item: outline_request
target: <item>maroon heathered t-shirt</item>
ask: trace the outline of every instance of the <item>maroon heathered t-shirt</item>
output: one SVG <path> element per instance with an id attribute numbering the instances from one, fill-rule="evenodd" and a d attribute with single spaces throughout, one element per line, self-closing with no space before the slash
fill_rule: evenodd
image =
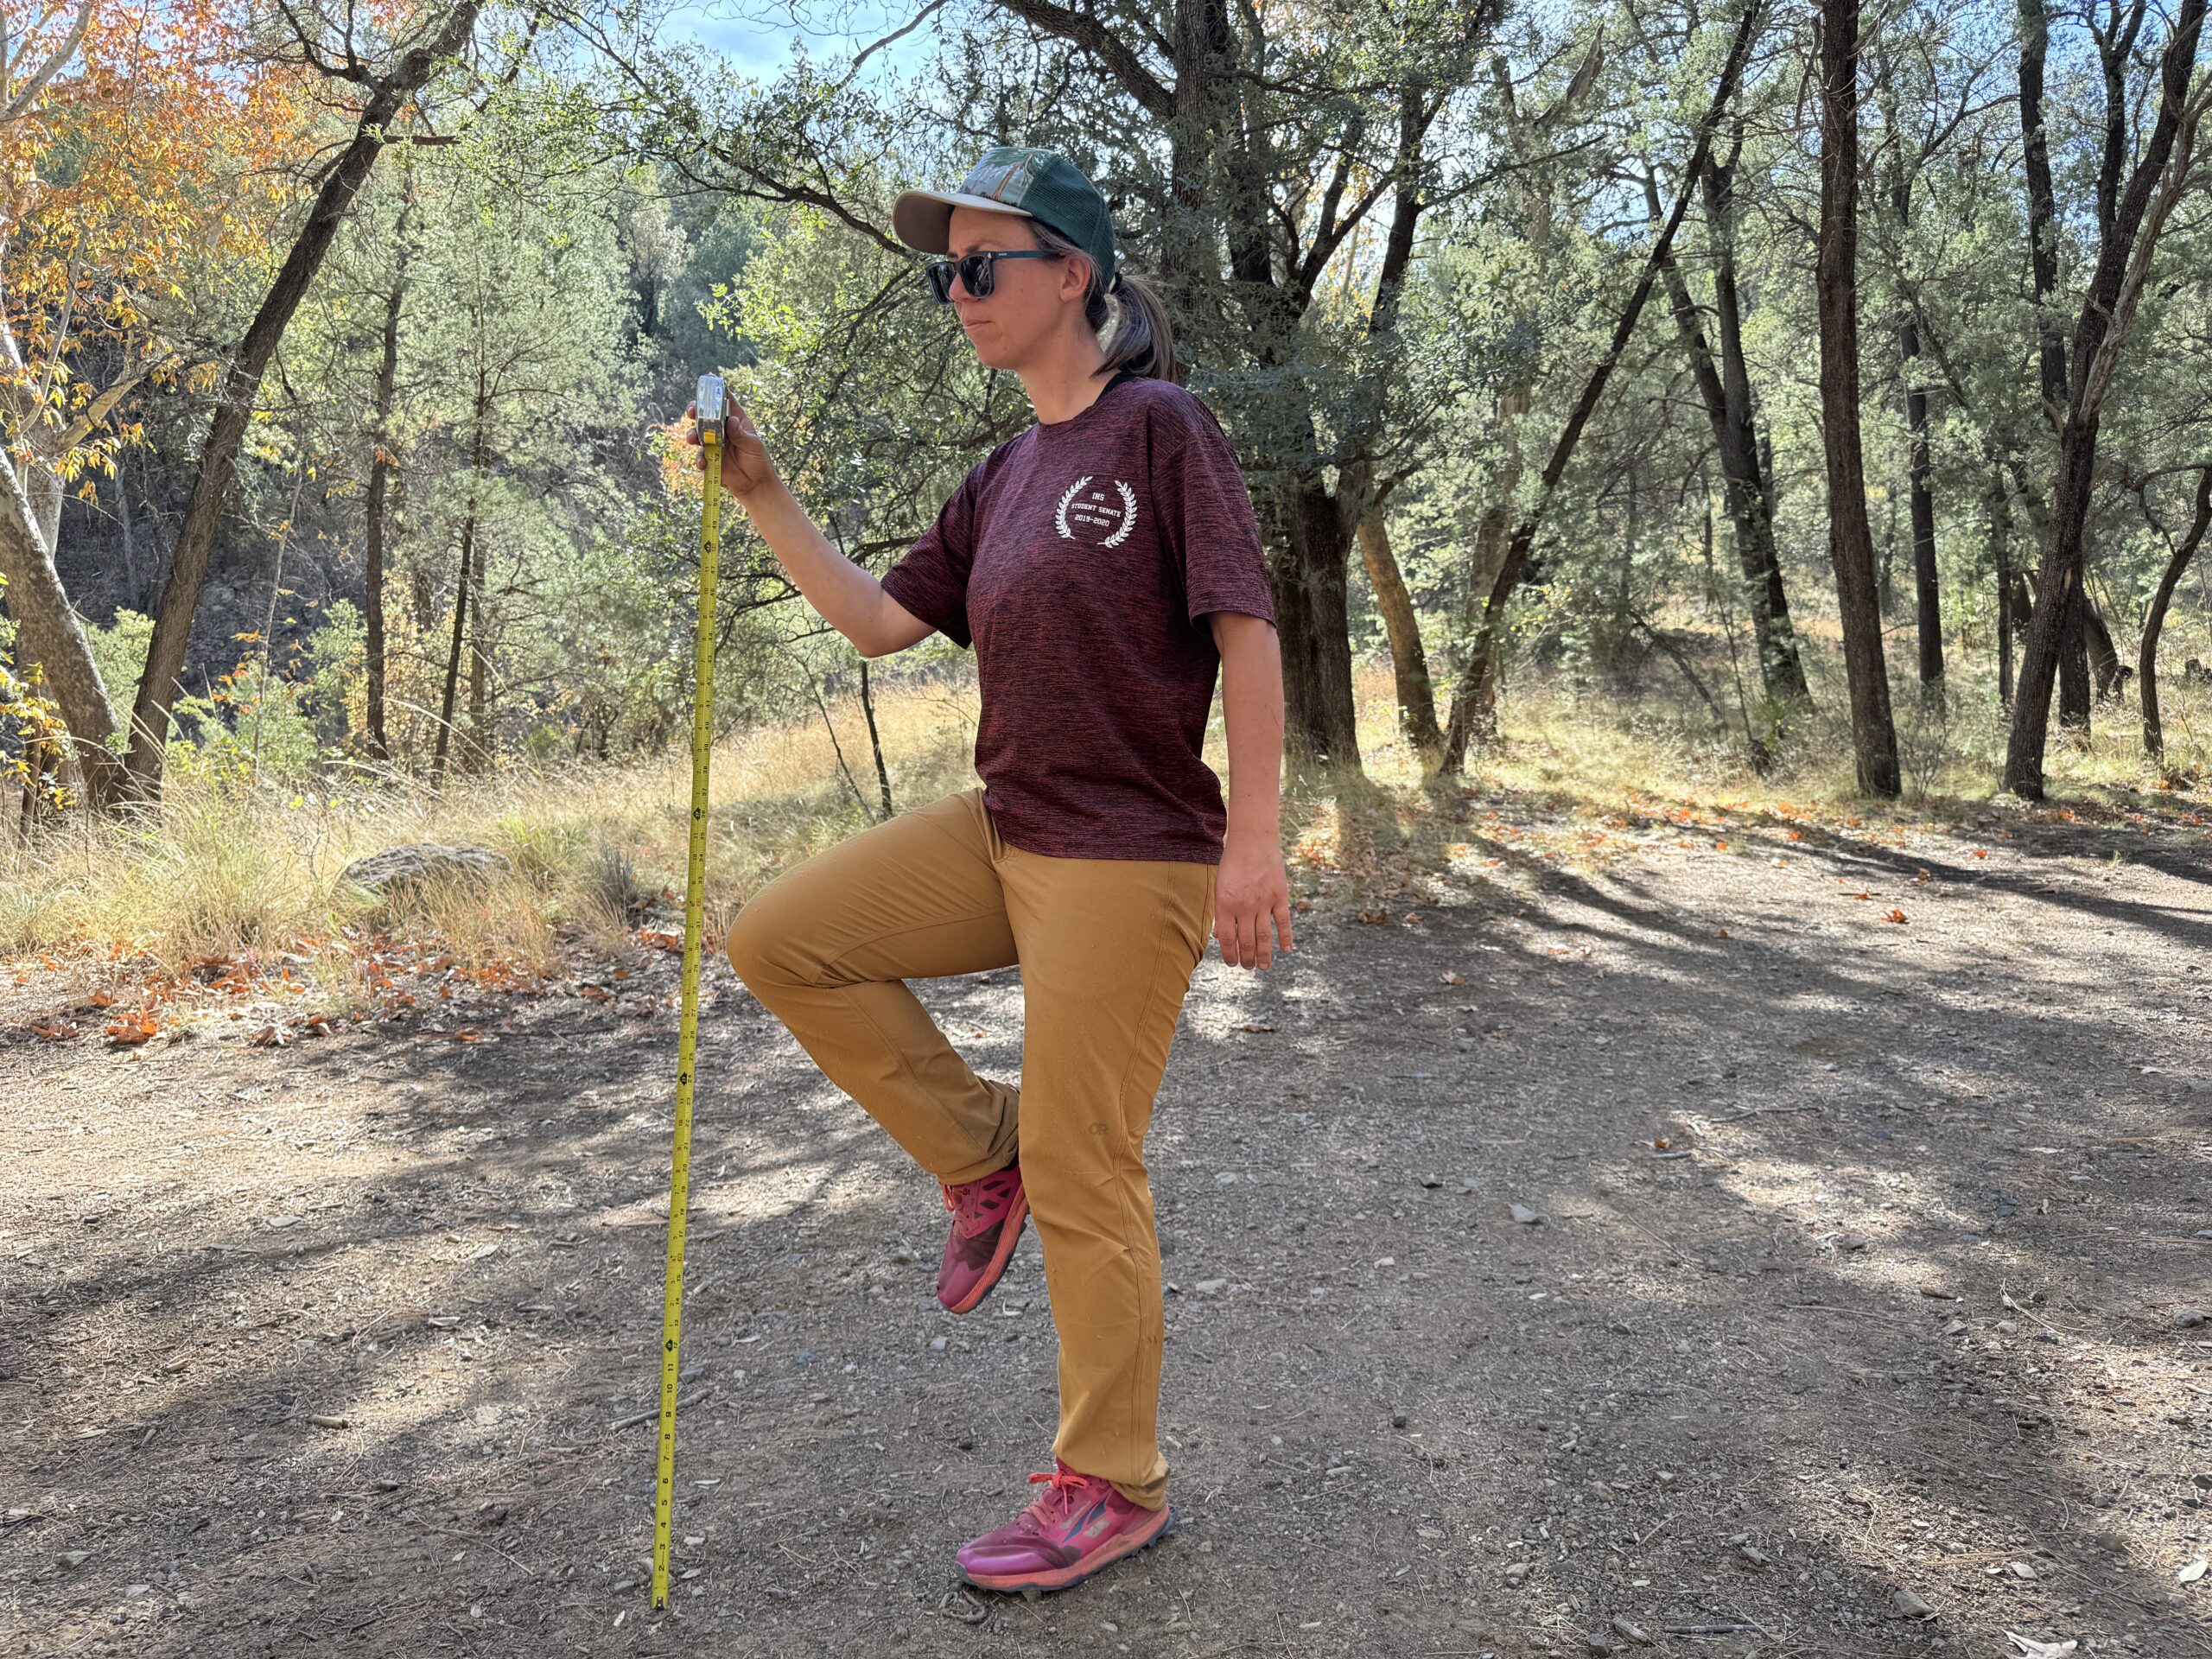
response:
<path id="1" fill-rule="evenodd" d="M 1220 659 L 1205 613 L 1223 609 L 1276 620 L 1251 501 L 1228 439 L 1206 405 L 1173 382 L 1123 373 L 1073 418 L 1032 427 L 993 451 L 966 476 L 930 527 L 881 578 L 884 589 L 913 614 L 976 654 L 982 704 L 974 760 L 995 823 L 1009 845 L 1053 856 L 1219 861 L 1227 817 L 1218 780 L 1200 756 Z"/>

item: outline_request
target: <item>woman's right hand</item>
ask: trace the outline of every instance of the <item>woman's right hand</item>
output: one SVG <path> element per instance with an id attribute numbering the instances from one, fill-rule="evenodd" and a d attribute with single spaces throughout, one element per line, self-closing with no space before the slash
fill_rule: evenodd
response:
<path id="1" fill-rule="evenodd" d="M 725 491 L 742 500 L 780 482 L 779 476 L 766 449 L 764 442 L 743 407 L 733 400 L 725 423 L 721 447 L 721 485 Z M 703 448 L 697 429 L 697 410 L 696 401 L 688 405 L 683 416 L 687 442 Z M 704 469 L 703 452 L 699 465 Z"/>

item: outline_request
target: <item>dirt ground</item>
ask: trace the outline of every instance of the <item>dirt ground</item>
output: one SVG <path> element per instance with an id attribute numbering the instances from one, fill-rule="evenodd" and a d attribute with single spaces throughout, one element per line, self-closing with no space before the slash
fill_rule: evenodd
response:
<path id="1" fill-rule="evenodd" d="M 1300 917 L 1297 952 L 1259 977 L 1208 959 L 1189 996 L 1148 1144 L 1171 1281 L 1164 1413 L 1178 1534 L 1085 1587 L 1035 1602 L 953 1593 L 950 1552 L 1023 1502 L 1054 1423 L 1054 1347 L 1033 1234 L 994 1297 L 964 1319 L 933 1302 L 941 1198 L 721 968 L 703 1025 L 671 1612 L 646 1611 L 664 1198 L 672 1097 L 675 959 L 643 947 L 605 995 L 491 1001 L 260 1049 L 219 1033 L 124 1050 L 30 1034 L 78 995 L 30 973 L 0 999 L 0 1653 L 10 1655 L 1109 1655 L 1699 1656 L 2094 1654 L 2212 1656 L 2212 1577 L 2187 1576 L 2212 1544 L 2212 861 L 2205 830 L 2170 810 L 2072 824 L 2012 814 L 1895 836 L 1764 814 L 1583 815 L 1497 796 L 1465 803 L 1465 851 L 1377 919 L 1344 887 Z M 917 986 L 982 1071 L 1019 1070 L 1020 988 L 1013 972 Z"/>

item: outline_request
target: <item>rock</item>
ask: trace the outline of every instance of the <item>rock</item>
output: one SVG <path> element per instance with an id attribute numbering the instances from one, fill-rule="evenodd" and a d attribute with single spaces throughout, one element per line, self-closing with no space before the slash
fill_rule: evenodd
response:
<path id="1" fill-rule="evenodd" d="M 1846 1233 L 1838 1236 L 1835 1241 L 1837 1249 L 1847 1253 L 1861 1251 L 1869 1247 L 1870 1240 L 1856 1234 Z"/>
<path id="2" fill-rule="evenodd" d="M 401 845 L 353 861 L 341 873 L 340 881 L 365 887 L 390 899 L 404 897 L 429 887 L 446 882 L 480 890 L 489 887 L 498 876 L 512 873 L 512 862 L 504 855 L 489 849 L 461 845 L 448 846 L 426 842 Z"/>
<path id="3" fill-rule="evenodd" d="M 1439 1189 L 1443 1184 L 1441 1179 L 1433 1175 L 1421 1177 L 1420 1185 L 1426 1189 Z"/>
<path id="4" fill-rule="evenodd" d="M 1892 1606 L 1897 1617 L 1916 1619 L 1931 1618 L 1935 1611 L 1933 1606 L 1910 1590 L 1901 1588 L 1894 1592 L 1891 1599 Z"/>
<path id="5" fill-rule="evenodd" d="M 941 1335 L 931 1338 L 929 1345 L 932 1351 L 944 1351 L 948 1344 L 948 1338 Z"/>
<path id="6" fill-rule="evenodd" d="M 1738 1546 L 1740 1554 L 1746 1564 L 1756 1569 L 1762 1569 L 1770 1565 L 1771 1558 L 1755 1545 L 1746 1542 Z"/>
<path id="7" fill-rule="evenodd" d="M 1391 1420 L 1391 1424 L 1394 1428 L 1402 1429 L 1406 1427 L 1408 1421 L 1406 1414 L 1402 1412 L 1393 1413 Z"/>
<path id="8" fill-rule="evenodd" d="M 2174 1323 L 2177 1329 L 2192 1329 L 2204 1325 L 2211 1317 L 2203 1308 L 2193 1306 L 2181 1309 L 2176 1316 Z"/>
<path id="9" fill-rule="evenodd" d="M 1602 1659 L 1615 1652 L 1615 1643 L 1611 1634 L 1605 1631 L 1591 1631 L 1585 1637 L 1586 1653 Z"/>
<path id="10" fill-rule="evenodd" d="M 2194 1583 L 2204 1578 L 2208 1570 L 2208 1558 L 2200 1556 L 2181 1567 L 2177 1574 L 2177 1581 L 2183 1584 Z"/>
<path id="11" fill-rule="evenodd" d="M 1525 1561 L 1509 1562 L 1503 1569 L 1504 1578 L 1509 1587 L 1522 1587 L 1524 1584 L 1534 1564 Z"/>
<path id="12" fill-rule="evenodd" d="M 1536 1211 L 1517 1203 L 1509 1205 L 1510 1217 L 1514 1222 L 1523 1224 L 1540 1224 L 1546 1218 Z"/>
<path id="13" fill-rule="evenodd" d="M 2015 1560 L 2008 1563 L 2008 1570 L 2015 1578 L 2024 1581 L 2036 1581 L 2039 1576 L 2036 1568 L 2031 1564 L 2024 1560 Z"/>
<path id="14" fill-rule="evenodd" d="M 61 1553 L 57 1557 L 57 1565 L 65 1571 L 73 1571 L 82 1566 L 88 1558 L 88 1552 L 82 1550 L 72 1550 Z"/>
<path id="15" fill-rule="evenodd" d="M 1215 1278 L 1197 1281 L 1193 1287 L 1198 1294 L 1210 1297 L 1217 1295 L 1227 1290 L 1230 1281 L 1224 1278 Z"/>
<path id="16" fill-rule="evenodd" d="M 1970 1328 L 1965 1320 L 1955 1318 L 1948 1323 L 1942 1333 L 1947 1337 L 1956 1337 L 1966 1333 Z"/>
<path id="17" fill-rule="evenodd" d="M 1642 1646 L 1652 1646 L 1654 1639 L 1649 1633 L 1624 1616 L 1615 1616 L 1611 1622 L 1613 1630 L 1631 1643 Z"/>

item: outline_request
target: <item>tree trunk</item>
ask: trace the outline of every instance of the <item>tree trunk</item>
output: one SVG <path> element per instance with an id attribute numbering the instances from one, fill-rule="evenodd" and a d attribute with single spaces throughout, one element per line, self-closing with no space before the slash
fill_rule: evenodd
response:
<path id="1" fill-rule="evenodd" d="M 459 0 L 432 33 L 400 56 L 387 76 L 371 81 L 354 136 L 333 162 L 300 232 L 259 308 L 226 376 L 184 512 L 134 709 L 128 770 L 133 788 L 149 799 L 159 792 L 173 702 L 180 690 L 189 635 L 217 531 L 227 505 L 239 450 L 264 374 L 385 140 L 385 129 L 431 76 L 470 37 L 482 0 Z"/>
<path id="2" fill-rule="evenodd" d="M 1442 751 L 1443 735 L 1436 717 L 1433 693 L 1417 616 L 1390 544 L 1385 517 L 1379 508 L 1363 518 L 1357 528 L 1363 563 L 1389 639 L 1402 728 L 1426 766 L 1432 766 Z"/>
<path id="3" fill-rule="evenodd" d="M 1602 357 L 1591 371 L 1542 470 L 1538 499 L 1528 517 L 1513 531 L 1497 574 L 1482 600 L 1479 620 L 1454 693 L 1440 772 L 1457 772 L 1471 741 L 1495 741 L 1497 689 L 1507 609 L 1543 522 L 1546 511 L 1640 319 L 1688 207 L 1691 190 L 1708 160 L 1714 127 L 1732 98 L 1763 11 L 1762 0 L 1748 0 L 1718 78 L 1712 102 L 1698 124 L 1681 188 L 1649 251 Z"/>
<path id="4" fill-rule="evenodd" d="M 442 787 L 454 724 L 461 660 L 472 602 L 480 606 L 482 586 L 478 554 L 480 486 L 488 459 L 488 423 L 489 398 L 480 372 L 471 452 L 471 482 L 461 532 L 454 616 L 433 760 L 432 787 Z M 473 730 L 472 741 L 481 733 Z"/>
<path id="5" fill-rule="evenodd" d="M 445 673 L 440 716 L 435 734 L 431 776 L 432 788 L 442 787 L 457 702 L 460 673 L 472 586 L 474 521 L 473 512 L 464 522 L 460 546 L 460 562 L 457 575 L 454 615 Z"/>
<path id="6" fill-rule="evenodd" d="M 2100 612 L 2085 596 L 2082 602 L 2082 623 L 2087 663 L 2093 680 L 2094 697 L 2100 701 L 2113 700 L 2119 696 L 2129 671 L 2121 663 L 2112 635 Z"/>
<path id="7" fill-rule="evenodd" d="M 2048 24 L 2044 0 L 2018 0 L 2021 40 L 2018 73 L 2018 105 L 2024 139 L 2024 169 L 2029 207 L 2030 259 L 2037 322 L 2039 381 L 2044 414 L 2054 430 L 2062 423 L 2068 404 L 2067 368 L 2061 327 L 2050 303 L 2057 283 L 2057 257 L 2055 200 L 2043 113 L 2044 72 L 2048 45 Z"/>
<path id="8" fill-rule="evenodd" d="M 1923 696 L 1940 699 L 1944 670 L 1934 513 L 1930 480 L 1929 430 L 1927 397 L 1917 373 L 1921 346 L 1917 321 L 1908 312 L 1898 330 L 1908 433 L 1908 477 L 1913 552 L 1919 679 Z"/>
<path id="9" fill-rule="evenodd" d="M 868 661 L 862 657 L 860 665 L 860 698 L 868 731 L 882 808 L 882 818 L 887 821 L 894 815 L 893 795 L 872 696 Z"/>
<path id="10" fill-rule="evenodd" d="M 486 610 L 485 601 L 486 556 L 479 548 L 471 569 L 472 591 L 469 604 L 471 627 L 468 680 L 469 739 L 461 758 L 464 770 L 474 775 L 488 770 L 495 750 L 496 738 L 489 681 L 491 645 L 486 632 Z M 472 528 L 476 515 L 472 512 Z"/>
<path id="11" fill-rule="evenodd" d="M 2014 576 L 2009 564 L 2010 514 L 2003 473 L 1993 471 L 1989 489 L 1989 538 L 1997 589 L 1996 640 L 2000 708 L 2010 710 L 2013 697 L 2012 639 L 2018 626 L 2012 602 Z"/>
<path id="12" fill-rule="evenodd" d="M 1706 170 L 1707 213 L 1716 247 L 1716 308 L 1720 315 L 1724 366 L 1717 365 L 1701 328 L 1694 296 L 1672 256 L 1662 266 L 1673 312 L 1722 464 L 1723 490 L 1746 601 L 1752 613 L 1769 729 L 1783 722 L 1789 705 L 1808 705 L 1810 699 L 1792 626 L 1772 532 L 1744 359 L 1728 230 L 1732 170 L 1715 164 Z M 1647 181 L 1647 200 L 1655 219 L 1658 213 L 1656 185 Z"/>
<path id="13" fill-rule="evenodd" d="M 90 810 L 105 810 L 113 804 L 123 784 L 122 760 L 107 745 L 116 728 L 115 715 L 91 649 L 89 637 L 58 575 L 44 524 L 59 522 L 60 480 L 54 479 L 53 512 L 41 512 L 22 487 L 13 463 L 0 456 L 0 576 L 6 579 L 0 595 L 19 626 L 14 654 L 19 671 L 38 664 L 67 731 L 84 802 Z"/>
<path id="14" fill-rule="evenodd" d="M 2181 0 L 2161 66 L 2159 96 L 2154 125 L 2102 238 L 2075 331 L 2056 487 L 2020 670 L 2005 768 L 2004 786 L 2027 799 L 2041 799 L 2044 790 L 2044 767 L 2052 687 L 2058 671 L 2063 631 L 2082 595 L 2084 543 L 2103 403 L 2163 226 L 2189 179 L 2197 121 L 2187 105 L 2207 0 Z"/>
<path id="15" fill-rule="evenodd" d="M 147 584 L 139 567 L 132 518 L 122 464 L 118 459 L 111 463 L 119 550 L 124 574 L 124 594 L 121 609 L 142 610 Z"/>
<path id="16" fill-rule="evenodd" d="M 2177 587 L 2212 523 L 2212 467 L 2200 467 L 2191 524 L 2183 540 L 2173 547 L 2145 618 L 2137 664 L 2144 747 L 2147 757 L 2164 762 L 2163 729 L 2157 685 L 2157 651 L 2165 617 Z"/>
<path id="17" fill-rule="evenodd" d="M 1346 601 L 1351 535 L 1337 496 L 1312 483 L 1295 489 L 1286 504 L 1287 557 L 1274 573 L 1274 591 L 1285 679 L 1287 753 L 1296 762 L 1331 767 L 1359 767 Z"/>
<path id="18" fill-rule="evenodd" d="M 1829 551 L 1837 582 L 1858 786 L 1868 794 L 1891 798 L 1900 793 L 1901 781 L 1885 661 L 1871 527 L 1868 520 L 1859 428 L 1859 385 L 1856 275 L 1859 160 L 1859 0 L 1822 0 L 1820 9 L 1821 130 L 1821 190 L 1817 276 L 1822 434 L 1828 487 Z"/>

